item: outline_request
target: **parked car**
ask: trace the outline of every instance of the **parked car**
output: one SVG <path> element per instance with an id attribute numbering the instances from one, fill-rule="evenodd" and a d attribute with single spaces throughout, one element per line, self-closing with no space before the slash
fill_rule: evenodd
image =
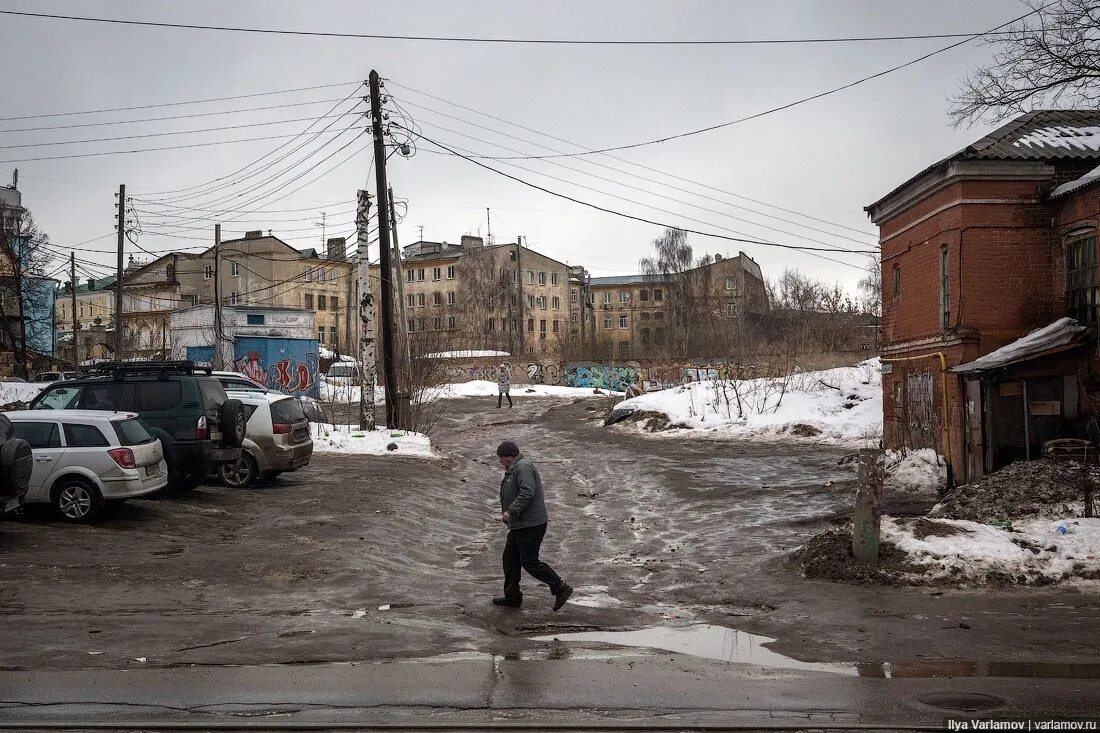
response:
<path id="1" fill-rule="evenodd" d="M 359 384 L 360 372 L 358 363 L 354 362 L 339 362 L 331 364 L 324 377 L 328 382 L 334 385 L 344 385 Z"/>
<path id="2" fill-rule="evenodd" d="M 29 443 L 33 457 L 33 466 L 25 502 L 51 504 L 63 520 L 78 523 L 92 522 L 99 518 L 106 503 L 150 495 L 168 484 L 168 471 L 161 442 L 147 431 L 136 413 L 95 410 L 37 410 L 6 412 L 16 436 Z"/>
<path id="3" fill-rule="evenodd" d="M 240 488 L 250 486 L 259 479 L 270 479 L 284 472 L 295 471 L 309 463 L 313 450 L 308 421 L 298 399 L 279 393 L 231 392 L 232 397 L 242 402 L 247 418 L 247 430 L 238 462 L 220 465 L 219 476 L 225 486 Z"/>
<path id="4" fill-rule="evenodd" d="M 33 461 L 31 449 L 27 442 L 17 436 L 9 419 L 0 413 L 0 519 L 9 511 L 17 510 L 24 501 L 28 488 L 33 466 Z"/>
<path id="5" fill-rule="evenodd" d="M 70 371 L 46 371 L 37 373 L 34 377 L 33 381 L 39 383 L 59 381 L 78 378 L 80 376 L 78 372 Z"/>
<path id="6" fill-rule="evenodd" d="M 46 387 L 31 403 L 30 409 L 76 409 L 119 410 L 137 413 L 148 431 L 161 441 L 168 467 L 168 484 L 174 490 L 187 491 L 197 487 L 209 473 L 224 464 L 235 463 L 240 459 L 240 446 L 244 438 L 246 421 L 242 403 L 236 399 L 229 399 L 220 382 L 211 375 L 211 370 L 197 367 L 190 361 L 175 362 L 125 362 L 101 366 L 102 376 L 59 382 Z"/>

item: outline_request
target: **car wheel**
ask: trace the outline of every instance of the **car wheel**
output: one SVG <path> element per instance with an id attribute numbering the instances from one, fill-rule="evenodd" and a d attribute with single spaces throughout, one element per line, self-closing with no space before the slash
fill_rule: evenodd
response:
<path id="1" fill-rule="evenodd" d="M 222 435 L 222 442 L 224 447 L 238 447 L 242 445 L 245 438 L 247 421 L 245 417 L 243 403 L 236 399 L 227 399 L 220 408 L 219 418 Z"/>
<path id="2" fill-rule="evenodd" d="M 63 479 L 54 489 L 54 507 L 63 521 L 74 523 L 90 523 L 95 521 L 101 516 L 104 504 L 103 498 L 98 489 L 85 480 L 79 479 Z"/>
<path id="3" fill-rule="evenodd" d="M 242 450 L 239 460 L 231 463 L 223 464 L 219 467 L 219 477 L 224 485 L 233 488 L 246 488 L 252 485 L 259 475 L 258 465 L 253 457 Z"/>

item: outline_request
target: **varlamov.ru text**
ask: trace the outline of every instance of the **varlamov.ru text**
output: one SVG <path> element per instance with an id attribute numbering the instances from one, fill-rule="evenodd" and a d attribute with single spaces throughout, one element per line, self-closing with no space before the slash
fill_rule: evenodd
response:
<path id="1" fill-rule="evenodd" d="M 970 719 L 966 720 L 947 720 L 946 730 L 951 731 L 1100 731 L 1100 721 L 1081 721 L 1047 720 L 1040 719 L 1032 720 L 995 720 Z"/>

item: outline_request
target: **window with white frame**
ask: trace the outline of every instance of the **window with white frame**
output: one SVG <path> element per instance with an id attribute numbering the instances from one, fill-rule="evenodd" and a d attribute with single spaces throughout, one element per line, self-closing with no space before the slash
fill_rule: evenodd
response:
<path id="1" fill-rule="evenodd" d="M 629 326 L 628 320 L 628 316 L 622 314 L 619 318 L 619 329 L 627 329 Z"/>
<path id="2" fill-rule="evenodd" d="M 535 308 L 535 295 L 527 295 L 527 308 Z"/>
<path id="3" fill-rule="evenodd" d="M 212 279 L 214 272 L 214 266 L 209 264 L 204 266 L 204 279 Z"/>
<path id="4" fill-rule="evenodd" d="M 545 339 L 547 335 L 547 321 L 544 319 L 540 319 L 540 338 Z"/>
<path id="5" fill-rule="evenodd" d="M 406 270 L 406 282 L 413 283 L 415 278 L 415 273 L 413 269 Z"/>
<path id="6" fill-rule="evenodd" d="M 604 329 L 610 329 L 613 327 L 612 323 L 612 317 L 608 316 L 605 316 L 603 324 Z"/>
<path id="7" fill-rule="evenodd" d="M 416 280 L 419 282 L 423 282 L 425 279 L 425 268 L 418 268 L 416 272 Z"/>
<path id="8" fill-rule="evenodd" d="M 416 331 L 416 324 L 415 319 L 411 318 L 407 318 L 407 331 L 411 333 Z"/>
<path id="9" fill-rule="evenodd" d="M 455 316 L 447 316 L 447 330 L 451 331 L 455 330 L 456 326 L 456 320 Z"/>
<path id="10" fill-rule="evenodd" d="M 432 273 L 432 277 L 433 281 L 438 281 L 442 279 L 442 268 L 438 267 L 434 267 Z"/>
<path id="11" fill-rule="evenodd" d="M 432 306 L 438 306 L 442 305 L 443 301 L 443 295 L 440 291 L 436 291 L 432 293 Z"/>
<path id="12" fill-rule="evenodd" d="M 527 284 L 534 284 L 535 278 L 535 273 L 532 271 L 527 271 L 526 275 L 527 279 Z"/>
<path id="13" fill-rule="evenodd" d="M 537 299 L 537 304 L 538 308 L 543 309 L 547 309 L 547 300 L 545 296 L 539 296 Z"/>
<path id="14" fill-rule="evenodd" d="M 551 279 L 551 285 L 556 287 L 559 283 L 558 274 L 556 273 L 551 273 L 550 277 Z"/>
<path id="15" fill-rule="evenodd" d="M 240 301 L 240 293 L 237 291 L 232 291 L 230 297 L 230 305 L 237 305 Z"/>
<path id="16" fill-rule="evenodd" d="M 453 291 L 447 291 L 447 304 L 452 305 L 456 304 L 456 293 Z"/>
<path id="17" fill-rule="evenodd" d="M 619 302 L 626 305 L 630 300 L 630 295 L 629 291 L 620 291 L 619 296 Z"/>
<path id="18" fill-rule="evenodd" d="M 447 279 L 451 279 L 451 280 L 455 279 L 456 275 L 456 265 L 449 265 L 447 268 Z"/>
<path id="19" fill-rule="evenodd" d="M 726 277 L 724 283 L 725 290 L 733 291 L 732 290 L 737 290 L 735 278 L 731 277 Z"/>
<path id="20" fill-rule="evenodd" d="M 407 294 L 406 297 L 406 303 L 407 307 L 415 307 L 415 294 Z"/>
<path id="21" fill-rule="evenodd" d="M 612 301 L 612 292 L 603 292 L 603 304 L 610 304 Z"/>
<path id="22" fill-rule="evenodd" d="M 424 307 L 426 303 L 425 294 L 423 293 L 417 293 L 417 307 Z"/>
<path id="23" fill-rule="evenodd" d="M 560 298 L 557 296 L 553 296 L 551 299 L 551 307 L 555 310 L 560 310 Z"/>
<path id="24" fill-rule="evenodd" d="M 570 301 L 574 304 L 578 302 L 578 291 L 574 289 L 575 290 L 571 290 Z"/>
<path id="25" fill-rule="evenodd" d="M 240 273 L 239 270 L 239 263 L 235 261 L 230 261 L 230 277 L 238 277 Z"/>
<path id="26" fill-rule="evenodd" d="M 538 285 L 546 285 L 546 272 L 538 272 Z"/>

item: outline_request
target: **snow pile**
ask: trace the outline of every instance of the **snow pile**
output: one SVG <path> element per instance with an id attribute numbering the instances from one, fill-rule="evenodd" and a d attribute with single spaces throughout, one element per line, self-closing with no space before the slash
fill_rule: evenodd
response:
<path id="1" fill-rule="evenodd" d="M 971 484 L 957 487 L 932 509 L 928 516 L 984 522 L 1001 521 L 1032 517 L 1049 519 L 1083 514 L 1086 491 L 1091 490 L 1095 496 L 1100 497 L 1100 468 L 1057 459 L 1040 459 L 1028 462 L 1016 462 Z"/>
<path id="2" fill-rule="evenodd" d="M 1073 318 L 1065 317 L 1054 322 L 973 361 L 954 367 L 949 371 L 963 373 L 993 369 L 1037 355 L 1052 349 L 1071 344 L 1082 336 L 1087 329 L 1083 326 L 1079 326 Z"/>
<path id="3" fill-rule="evenodd" d="M 333 453 L 367 455 L 398 455 L 424 457 L 437 457 L 427 435 L 381 428 L 372 431 L 361 430 L 351 425 L 334 425 L 322 423 L 311 423 L 311 432 L 314 445 L 314 453 Z"/>
<path id="4" fill-rule="evenodd" d="M 650 418 L 655 412 L 667 416 L 670 430 L 715 431 L 733 437 L 806 437 L 833 443 L 861 445 L 879 441 L 882 429 L 881 366 L 877 358 L 853 366 L 814 372 L 797 373 L 787 377 L 744 380 L 712 380 L 647 394 L 621 402 L 616 406 L 616 410 L 632 410 L 640 417 Z"/>
<path id="5" fill-rule="evenodd" d="M 920 449 L 886 450 L 884 458 L 884 487 L 886 491 L 898 491 L 914 494 L 927 494 L 935 496 L 940 488 L 946 485 L 946 462 L 934 449 Z"/>
<path id="6" fill-rule="evenodd" d="M 1100 519 L 1068 518 L 1059 520 L 1041 519 L 1024 520 L 1004 528 L 963 520 L 919 520 L 905 523 L 885 516 L 882 523 L 882 538 L 907 554 L 909 562 L 921 571 L 922 579 L 935 581 L 945 579 L 978 582 L 1009 582 L 1023 584 L 1041 584 L 1074 578 L 1100 578 Z"/>
<path id="7" fill-rule="evenodd" d="M 49 383 L 5 382 L 0 382 L 0 405 L 7 405 L 15 403 L 27 403 L 34 399 Z"/>

